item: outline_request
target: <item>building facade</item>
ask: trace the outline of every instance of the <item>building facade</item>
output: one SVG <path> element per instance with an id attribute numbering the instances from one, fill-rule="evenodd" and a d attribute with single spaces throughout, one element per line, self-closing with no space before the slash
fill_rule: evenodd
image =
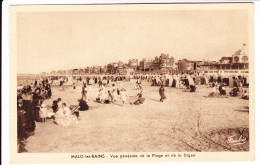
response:
<path id="1" fill-rule="evenodd" d="M 154 61 L 150 58 L 143 58 L 142 61 L 141 60 L 139 66 L 141 71 L 148 71 L 152 70 L 153 62 Z"/>
<path id="2" fill-rule="evenodd" d="M 211 74 L 230 75 L 243 75 L 247 76 L 249 73 L 249 62 L 248 51 L 244 48 L 245 49 L 240 49 L 234 53 L 234 54 L 229 57 L 223 57 L 217 62 L 205 62 L 198 67 L 200 68 L 198 71 L 199 73 L 204 74 L 208 74 L 213 75 Z"/>
<path id="3" fill-rule="evenodd" d="M 138 64 L 138 59 L 129 59 L 128 65 L 129 67 L 135 69 L 133 70 L 137 70 L 139 63 Z"/>
<path id="4" fill-rule="evenodd" d="M 162 53 L 159 58 L 159 69 L 174 69 L 174 59 L 173 57 L 169 57 L 169 54 L 166 54 Z"/>

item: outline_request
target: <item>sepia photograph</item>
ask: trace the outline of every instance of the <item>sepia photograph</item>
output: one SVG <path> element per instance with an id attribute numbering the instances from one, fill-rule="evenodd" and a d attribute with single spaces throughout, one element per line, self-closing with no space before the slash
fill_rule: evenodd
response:
<path id="1" fill-rule="evenodd" d="M 242 154 L 242 156 L 221 158 L 225 160 L 254 160 L 254 51 L 253 28 L 253 3 L 230 3 L 228 4 L 136 4 L 98 5 L 34 5 L 10 6 L 10 58 L 14 60 L 10 61 L 10 122 L 11 160 L 16 163 L 21 163 L 22 157 L 45 154 L 68 154 L 64 160 L 83 161 L 87 162 L 96 159 L 141 159 L 146 160 L 160 158 L 173 161 L 181 152 L 182 161 L 201 159 L 217 160 L 217 157 L 211 159 L 212 153 L 220 154 Z M 117 153 L 112 155 L 107 153 Z"/>

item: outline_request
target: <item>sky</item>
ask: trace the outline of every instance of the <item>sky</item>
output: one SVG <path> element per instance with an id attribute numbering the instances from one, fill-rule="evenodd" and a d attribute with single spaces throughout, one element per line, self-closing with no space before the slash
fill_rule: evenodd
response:
<path id="1" fill-rule="evenodd" d="M 177 60 L 185 58 L 189 60 L 218 60 L 224 56 L 230 56 L 244 44 L 248 44 L 248 14 L 246 10 L 192 10 L 172 11 L 108 11 L 54 12 L 21 12 L 17 14 L 17 73 L 32 73 L 49 72 L 53 70 L 79 68 L 84 68 L 88 66 L 103 65 L 113 62 L 120 61 L 126 62 L 130 59 L 154 58 L 162 53 L 166 53 L 173 57 Z"/>

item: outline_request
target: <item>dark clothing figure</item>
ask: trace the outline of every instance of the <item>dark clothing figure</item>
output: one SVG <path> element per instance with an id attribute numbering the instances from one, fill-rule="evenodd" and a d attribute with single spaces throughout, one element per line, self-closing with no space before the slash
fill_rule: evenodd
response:
<path id="1" fill-rule="evenodd" d="M 156 79 L 152 79 L 152 85 L 150 86 L 156 86 Z"/>
<path id="2" fill-rule="evenodd" d="M 26 120 L 25 113 L 27 113 L 23 110 L 22 105 L 19 105 L 18 103 L 17 111 L 18 109 L 17 114 L 17 135 L 18 139 L 19 139 L 23 140 L 21 139 L 26 138 L 26 131 L 25 133 L 26 125 Z"/>
<path id="3" fill-rule="evenodd" d="M 110 104 L 110 100 L 106 99 L 104 101 L 105 104 Z"/>
<path id="4" fill-rule="evenodd" d="M 63 81 L 60 81 L 60 86 L 64 85 L 63 84 Z"/>
<path id="5" fill-rule="evenodd" d="M 58 110 L 58 104 L 56 103 L 58 103 L 56 99 L 54 102 L 53 100 L 53 103 L 52 108 L 54 113 L 56 113 Z"/>
<path id="6" fill-rule="evenodd" d="M 25 112 L 24 116 L 26 120 L 26 124 L 25 129 L 26 132 L 32 132 L 34 131 L 36 126 L 35 123 L 34 115 L 31 103 L 29 100 L 23 100 L 23 104 L 21 108 L 20 109 L 20 110 L 24 110 Z"/>
<path id="7" fill-rule="evenodd" d="M 79 110 L 81 111 L 85 111 L 89 109 L 89 107 L 86 101 L 81 99 L 79 102 L 79 107 L 80 105 Z"/>
<path id="8" fill-rule="evenodd" d="M 236 97 L 234 96 L 238 96 L 238 91 L 236 87 L 235 86 L 229 94 L 231 94 L 229 95 Z"/>
<path id="9" fill-rule="evenodd" d="M 219 87 L 219 91 L 221 95 L 226 95 L 226 91 L 223 87 L 223 85 L 220 85 Z"/>
<path id="10" fill-rule="evenodd" d="M 25 150 L 25 145 L 24 140 L 28 138 L 28 136 L 26 132 L 26 128 L 27 124 L 26 126 L 27 123 L 25 115 L 26 112 L 23 109 L 22 111 L 22 107 L 18 107 L 17 116 L 17 138 L 18 142 L 17 140 L 18 148 L 18 153 L 25 152 L 27 152 L 26 148 Z"/>
<path id="11" fill-rule="evenodd" d="M 190 85 L 190 92 L 195 92 L 196 91 L 196 87 L 194 85 Z"/>
<path id="12" fill-rule="evenodd" d="M 38 122 L 40 122 L 40 118 L 39 114 L 40 110 L 40 99 L 38 98 L 34 99 L 33 100 L 32 105 L 32 109 L 34 116 L 34 120 Z"/>
<path id="13" fill-rule="evenodd" d="M 222 81 L 221 77 L 219 76 L 218 75 L 217 82 L 219 83 L 223 82 Z"/>
<path id="14" fill-rule="evenodd" d="M 201 85 L 202 85 L 206 84 L 206 80 L 203 76 L 201 79 Z"/>
<path id="15" fill-rule="evenodd" d="M 166 100 L 165 91 L 165 90 L 163 86 L 161 84 L 161 87 L 159 89 L 159 93 L 161 98 L 160 99 L 160 100 L 162 103 L 165 98 Z"/>
<path id="16" fill-rule="evenodd" d="M 184 83 L 186 87 L 189 87 L 189 83 L 188 79 L 184 79 Z"/>
<path id="17" fill-rule="evenodd" d="M 38 87 L 36 88 L 34 93 L 36 93 L 38 91 L 39 94 L 41 94 L 41 88 Z"/>
<path id="18" fill-rule="evenodd" d="M 47 95 L 48 93 L 48 98 L 51 98 L 52 94 L 51 88 L 50 90 L 49 88 Z"/>
<path id="19" fill-rule="evenodd" d="M 101 78 L 98 82 L 100 88 L 102 85 L 102 83 Z"/>
<path id="20" fill-rule="evenodd" d="M 31 90 L 31 86 L 29 84 L 27 87 L 27 92 L 30 92 Z"/>
<path id="21" fill-rule="evenodd" d="M 223 83 L 229 86 L 229 78 L 224 78 L 223 81 Z"/>
<path id="22" fill-rule="evenodd" d="M 45 86 L 45 82 L 46 81 L 42 80 L 43 89 Z"/>

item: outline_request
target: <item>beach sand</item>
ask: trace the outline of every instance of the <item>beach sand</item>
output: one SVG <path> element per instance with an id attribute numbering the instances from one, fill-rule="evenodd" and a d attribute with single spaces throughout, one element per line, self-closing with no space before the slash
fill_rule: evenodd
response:
<path id="1" fill-rule="evenodd" d="M 47 119 L 47 123 L 37 122 L 36 127 L 35 134 L 27 139 L 26 148 L 30 153 L 41 153 L 46 152 L 50 153 L 93 152 L 173 152 L 196 151 L 249 151 L 249 145 L 248 141 L 243 144 L 232 146 L 227 143 L 229 136 L 236 135 L 234 138 L 238 138 L 241 133 L 248 138 L 249 119 L 248 100 L 244 100 L 238 97 L 216 98 L 206 98 L 212 89 L 205 86 L 197 86 L 197 90 L 195 93 L 185 92 L 181 89 L 165 87 L 167 100 L 160 102 L 159 87 L 153 87 L 147 82 L 142 83 L 145 100 L 144 105 L 132 105 L 128 102 L 123 105 L 119 95 L 115 104 L 101 104 L 94 102 L 97 93 L 98 87 L 92 87 L 89 93 L 90 101 L 90 110 L 86 111 L 80 111 L 80 119 L 78 125 L 67 127 L 63 127 L 55 124 L 51 119 Z M 57 87 L 52 87 L 53 97 L 43 102 L 50 108 L 53 100 L 59 98 L 68 105 L 78 105 L 78 100 L 81 96 L 81 83 L 80 82 L 75 90 L 72 86 L 66 87 L 64 91 Z M 120 84 L 126 88 L 128 98 L 136 94 L 134 89 L 135 81 L 131 82 L 123 82 Z M 228 88 L 227 93 L 232 89 Z M 116 86 L 121 86 L 117 83 Z"/>

